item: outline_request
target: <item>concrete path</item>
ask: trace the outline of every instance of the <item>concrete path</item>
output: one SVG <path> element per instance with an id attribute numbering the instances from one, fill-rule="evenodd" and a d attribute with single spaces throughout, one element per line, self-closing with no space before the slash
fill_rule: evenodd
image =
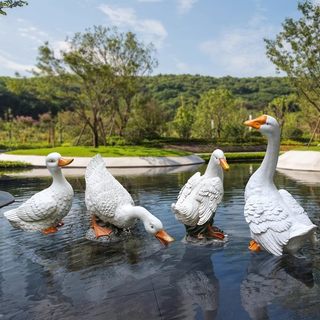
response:
<path id="1" fill-rule="evenodd" d="M 104 159 L 108 168 L 120 168 L 143 167 L 160 167 L 179 166 L 199 164 L 206 162 L 203 159 L 196 155 L 190 155 L 188 156 L 166 157 L 105 157 Z M 29 163 L 34 167 L 39 167 L 37 168 L 45 167 L 45 156 L 21 155 L 17 155 L 1 153 L 0 156 L 0 160 L 5 161 L 21 161 Z M 86 168 L 91 158 L 92 157 L 74 157 L 74 161 L 67 168 Z"/>
<path id="2" fill-rule="evenodd" d="M 320 152 L 316 151 L 288 151 L 281 155 L 279 158 L 277 166 L 278 169 L 294 170 L 311 171 L 320 171 Z"/>

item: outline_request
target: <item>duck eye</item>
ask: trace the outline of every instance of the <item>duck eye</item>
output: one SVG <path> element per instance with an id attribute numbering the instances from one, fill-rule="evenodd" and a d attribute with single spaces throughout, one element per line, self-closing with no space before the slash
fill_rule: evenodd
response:
<path id="1" fill-rule="evenodd" d="M 153 225 L 149 226 L 152 228 L 150 229 L 154 229 L 154 226 Z"/>

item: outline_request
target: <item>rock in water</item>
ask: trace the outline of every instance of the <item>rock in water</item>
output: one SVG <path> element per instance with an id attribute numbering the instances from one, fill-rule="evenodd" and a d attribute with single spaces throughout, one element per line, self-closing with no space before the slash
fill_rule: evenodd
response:
<path id="1" fill-rule="evenodd" d="M 0 191 L 0 208 L 1 208 L 14 202 L 15 200 L 13 196 L 9 193 L 4 191 Z"/>

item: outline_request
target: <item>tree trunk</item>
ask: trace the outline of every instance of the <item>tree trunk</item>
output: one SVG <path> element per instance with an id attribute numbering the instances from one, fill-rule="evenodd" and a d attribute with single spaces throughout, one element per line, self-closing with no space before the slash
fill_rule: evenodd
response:
<path id="1" fill-rule="evenodd" d="M 92 131 L 93 131 L 93 144 L 94 148 L 98 148 L 99 146 L 99 136 L 98 131 L 96 126 Z"/>

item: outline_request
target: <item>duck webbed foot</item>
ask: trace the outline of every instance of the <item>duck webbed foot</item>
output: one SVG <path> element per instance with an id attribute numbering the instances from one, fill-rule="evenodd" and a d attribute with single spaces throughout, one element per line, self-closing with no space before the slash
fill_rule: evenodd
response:
<path id="1" fill-rule="evenodd" d="M 201 242 L 205 243 L 210 242 L 215 242 L 219 241 L 224 242 L 226 241 L 226 236 L 224 232 L 220 229 L 217 227 L 211 225 L 212 221 L 210 221 L 210 222 L 204 225 L 190 226 L 185 226 L 187 231 L 186 240 L 192 242 Z"/>
<path id="2" fill-rule="evenodd" d="M 105 226 L 103 226 L 99 225 L 96 219 L 97 219 L 95 215 L 93 215 L 92 218 L 91 222 L 91 226 L 94 231 L 95 235 L 97 239 L 100 237 L 105 236 L 109 236 L 113 231 L 113 230 Z"/>
<path id="3" fill-rule="evenodd" d="M 47 228 L 41 231 L 42 233 L 46 235 L 50 234 L 55 233 L 59 230 L 58 229 L 57 227 L 52 227 L 54 226 Z"/>
<path id="4" fill-rule="evenodd" d="M 261 247 L 255 240 L 251 240 L 249 243 L 249 246 L 248 247 L 250 251 L 257 252 L 261 251 Z"/>

